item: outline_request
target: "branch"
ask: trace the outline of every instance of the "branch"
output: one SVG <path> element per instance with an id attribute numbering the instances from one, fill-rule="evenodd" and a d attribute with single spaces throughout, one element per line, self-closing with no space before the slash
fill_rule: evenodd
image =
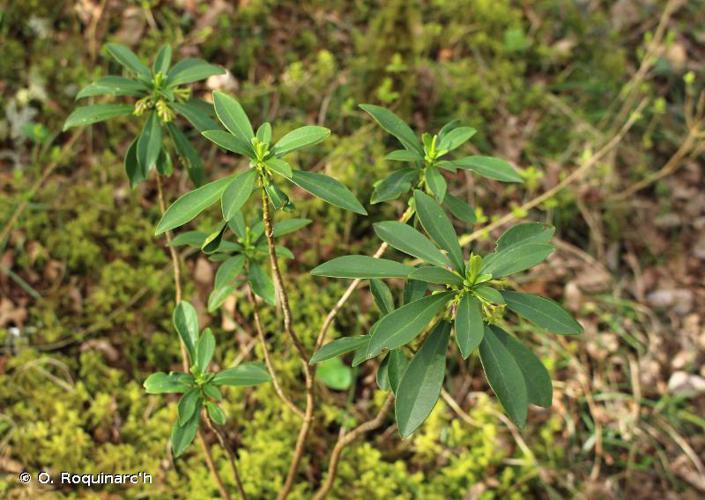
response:
<path id="1" fill-rule="evenodd" d="M 279 398 L 297 415 L 303 419 L 304 415 L 303 411 L 294 404 L 285 394 L 280 384 L 272 363 L 259 313 L 259 307 L 257 303 L 251 287 L 248 282 L 246 290 L 248 298 L 253 308 L 253 312 L 257 334 L 259 340 L 262 346 L 266 367 L 272 378 L 272 383 Z"/>
<path id="2" fill-rule="evenodd" d="M 207 424 L 210 429 L 216 436 L 219 442 L 227 454 L 240 496 L 244 500 L 248 499 L 237 467 L 236 457 L 234 453 L 227 444 L 222 433 L 212 422 L 210 418 L 206 414 L 205 419 Z"/>
<path id="3" fill-rule="evenodd" d="M 280 500 L 286 499 L 290 492 L 303 454 L 306 440 L 313 421 L 315 399 L 314 390 L 314 375 L 313 368 L 308 364 L 309 357 L 300 339 L 294 331 L 292 323 L 292 316 L 288 296 L 279 266 L 276 251 L 273 233 L 273 226 L 269 203 L 265 189 L 261 185 L 261 197 L 264 223 L 270 259 L 275 285 L 282 307 L 284 330 L 294 344 L 302 363 L 305 378 L 306 404 L 302 425 L 298 435 L 294 452 L 288 473 L 284 484 L 277 497 Z"/>
<path id="4" fill-rule="evenodd" d="M 327 496 L 332 488 L 337 473 L 337 469 L 343 449 L 359 437 L 368 432 L 381 426 L 392 407 L 394 402 L 394 398 L 391 392 L 384 403 L 377 415 L 372 419 L 361 424 L 347 434 L 341 434 L 336 443 L 332 452 L 327 473 L 326 478 L 318 491 L 314 496 L 314 500 L 321 500 Z"/>

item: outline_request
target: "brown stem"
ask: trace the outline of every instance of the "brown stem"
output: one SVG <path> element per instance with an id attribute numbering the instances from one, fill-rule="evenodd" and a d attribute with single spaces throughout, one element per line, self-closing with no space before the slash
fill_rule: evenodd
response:
<path id="1" fill-rule="evenodd" d="M 272 383 L 277 394 L 282 401 L 299 417 L 304 418 L 304 414 L 302 410 L 295 405 L 285 394 L 280 384 L 274 368 L 271 359 L 259 313 L 259 307 L 251 287 L 248 282 L 246 289 L 248 298 L 253 308 L 253 313 L 257 335 L 263 350 L 266 367 L 272 378 Z"/>
<path id="2" fill-rule="evenodd" d="M 393 395 L 390 393 L 384 403 L 377 415 L 372 419 L 361 424 L 347 434 L 342 434 L 338 439 L 331 454 L 326 478 L 318 491 L 314 496 L 314 500 L 321 500 L 327 496 L 332 488 L 337 474 L 337 469 L 343 449 L 363 434 L 381 426 L 393 405 L 394 399 Z"/>
<path id="3" fill-rule="evenodd" d="M 201 429 L 199 428 L 197 435 L 206 463 L 217 485 L 222 497 L 227 500 L 231 498 L 215 465 L 210 448 Z M 168 249 L 171 255 L 174 279 L 175 293 L 175 301 L 177 305 L 182 300 L 181 277 L 181 269 L 179 257 L 175 249 L 172 245 L 172 235 L 169 230 L 165 234 Z M 158 195 L 158 200 L 161 214 L 163 215 L 166 210 L 166 206 L 164 198 L 161 176 L 157 173 L 156 180 Z M 183 370 L 188 373 L 189 369 L 188 355 L 185 344 L 180 339 L 180 346 Z M 230 452 L 226 447 L 226 452 Z"/>
<path id="4" fill-rule="evenodd" d="M 223 434 L 212 422 L 207 415 L 205 419 L 209 428 L 216 436 L 223 449 L 225 450 L 228 456 L 230 464 L 240 496 L 243 500 L 248 499 L 238 470 L 236 458 L 234 451 L 227 445 Z"/>
<path id="5" fill-rule="evenodd" d="M 304 450 L 306 440 L 313 421 L 315 397 L 314 392 L 314 375 L 313 368 L 308 364 L 309 357 L 300 339 L 295 332 L 292 325 L 292 316 L 288 296 L 278 263 L 273 233 L 272 217 L 268 199 L 265 189 L 261 186 L 261 197 L 265 230 L 267 240 L 271 266 L 275 285 L 282 307 L 284 330 L 294 344 L 302 363 L 305 378 L 306 404 L 302 424 L 297 439 L 293 456 L 285 482 L 277 497 L 279 500 L 283 500 L 289 495 L 295 479 Z"/>

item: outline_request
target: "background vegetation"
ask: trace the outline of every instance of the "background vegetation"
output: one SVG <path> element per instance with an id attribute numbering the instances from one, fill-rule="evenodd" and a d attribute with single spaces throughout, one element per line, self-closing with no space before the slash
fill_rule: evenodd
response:
<path id="1" fill-rule="evenodd" d="M 175 58 L 197 55 L 230 71 L 201 85 L 197 93 L 207 99 L 214 88 L 236 94 L 255 122 L 274 119 L 291 127 L 317 122 L 333 130 L 330 140 L 298 157 L 299 163 L 328 173 L 352 188 L 363 202 L 392 166 L 383 159 L 387 137 L 356 106 L 373 101 L 392 108 L 422 131 L 456 117 L 479 131 L 468 150 L 506 158 L 522 169 L 526 186 L 506 187 L 459 172 L 450 191 L 477 206 L 478 225 L 456 228 L 468 234 L 466 241 L 486 250 L 502 222 L 526 218 L 556 224 L 558 252 L 519 283 L 527 290 L 556 298 L 572 311 L 587 330 L 580 338 L 546 336 L 523 324 L 518 326 L 551 369 L 556 388 L 552 410 L 532 409 L 526 429 L 514 429 L 488 394 L 476 362 L 455 366 L 446 388 L 460 407 L 439 402 L 428 422 L 409 440 L 400 440 L 391 420 L 344 451 L 333 498 L 653 497 L 701 497 L 705 492 L 705 325 L 705 196 L 700 138 L 705 46 L 705 2 L 509 0 L 278 1 L 274 0 L 144 2 L 7 0 L 0 10 L 0 91 L 3 113 L 0 123 L 0 497 L 35 497 L 39 495 L 211 498 L 218 493 L 196 448 L 174 464 L 166 450 L 176 404 L 144 393 L 141 385 L 147 373 L 179 367 L 179 351 L 170 322 L 173 294 L 168 254 L 152 232 L 160 216 L 153 181 L 130 191 L 121 160 L 139 124 L 127 119 L 59 134 L 79 87 L 118 68 L 100 52 L 105 41 L 123 42 L 144 57 L 167 41 L 177 47 Z M 291 236 L 287 244 L 298 257 L 288 265 L 297 330 L 310 348 L 321 321 L 346 285 L 344 281 L 313 278 L 307 272 L 320 261 L 348 253 L 371 253 L 377 244 L 370 223 L 396 217 L 393 205 L 372 206 L 369 218 L 360 218 L 298 192 L 297 209 L 318 222 Z M 298 421 L 268 386 L 229 390 L 227 438 L 238 448 L 245 489 L 255 498 L 271 498 L 284 481 Z M 347 391 L 322 386 L 317 423 L 293 497 L 308 498 L 321 477 L 338 428 L 368 419 L 383 401 L 369 366 L 361 365 Z M 218 336 L 217 364 L 224 368 L 238 359 L 260 359 L 246 297 L 233 296 L 218 317 L 201 316 Z M 18 483 L 17 473 L 23 471 L 150 472 L 156 477 L 152 486 L 52 491 Z M 364 333 L 377 316 L 367 289 L 358 291 L 341 314 L 329 338 Z M 270 310 L 263 314 L 280 375 L 288 389 L 301 387 L 299 365 Z M 204 313 L 214 266 L 201 255 L 186 252 L 186 296 Z M 211 180 L 236 167 L 236 159 L 194 135 Z M 190 187 L 188 177 L 178 170 L 165 187 L 172 200 Z M 232 481 L 224 452 L 213 448 L 225 481 Z M 210 229 L 219 214 L 199 218 L 197 229 Z"/>

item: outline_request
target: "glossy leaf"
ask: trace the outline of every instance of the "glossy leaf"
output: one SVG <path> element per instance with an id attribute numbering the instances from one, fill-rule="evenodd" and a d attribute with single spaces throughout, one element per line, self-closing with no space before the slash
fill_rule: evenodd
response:
<path id="1" fill-rule="evenodd" d="M 119 104 L 111 103 L 109 104 L 100 104 L 78 107 L 72 112 L 66 120 L 63 126 L 64 131 L 70 128 L 78 126 L 83 126 L 107 120 L 115 117 L 129 115 L 133 112 L 133 105 L 129 104 Z"/>
<path id="2" fill-rule="evenodd" d="M 452 263 L 456 270 L 462 273 L 464 269 L 463 255 L 454 229 L 450 221 L 443 210 L 433 198 L 418 190 L 415 190 L 414 195 L 417 215 L 422 225 L 426 231 L 437 244 L 448 252 Z"/>
<path id="3" fill-rule="evenodd" d="M 235 215 L 239 211 L 249 198 L 255 186 L 255 182 L 258 174 L 256 169 L 251 168 L 236 175 L 229 184 L 223 193 L 221 200 L 221 205 L 223 217 L 226 221 Z"/>
<path id="4" fill-rule="evenodd" d="M 146 95 L 148 90 L 144 83 L 119 76 L 109 75 L 99 79 L 80 90 L 75 99 L 80 99 L 88 97 L 108 95 L 109 96 L 129 96 L 136 97 Z"/>
<path id="5" fill-rule="evenodd" d="M 471 127 L 457 127 L 444 134 L 440 141 L 438 148 L 440 150 L 449 152 L 457 148 L 469 140 L 477 131 Z"/>
<path id="6" fill-rule="evenodd" d="M 250 141 L 254 134 L 250 121 L 240 103 L 233 97 L 219 91 L 215 91 L 213 95 L 215 111 L 222 124 L 235 136 L 249 145 Z"/>
<path id="7" fill-rule="evenodd" d="M 484 335 L 485 328 L 482 317 L 481 305 L 478 299 L 470 294 L 466 293 L 462 297 L 457 307 L 455 319 L 455 339 L 463 359 L 467 359 L 480 344 Z"/>
<path id="8" fill-rule="evenodd" d="M 512 274 L 526 270 L 538 264 L 547 258 L 554 251 L 553 245 L 528 243 L 530 244 L 513 245 L 507 248 L 491 254 L 485 257 L 481 269 L 481 274 L 489 273 L 495 278 L 500 278 Z"/>
<path id="9" fill-rule="evenodd" d="M 211 130 L 218 129 L 219 127 L 212 117 L 213 107 L 206 102 L 198 99 L 191 99 L 187 101 L 170 103 L 177 113 L 181 114 L 185 118 L 200 132 Z"/>
<path id="10" fill-rule="evenodd" d="M 288 133 L 279 140 L 274 146 L 271 151 L 274 156 L 281 156 L 293 151 L 312 146 L 325 140 L 330 134 L 330 130 L 324 127 L 316 126 L 303 126 Z"/>
<path id="11" fill-rule="evenodd" d="M 388 356 L 389 360 L 387 368 L 387 376 L 389 383 L 389 387 L 395 395 L 398 390 L 399 384 L 409 364 L 409 360 L 401 349 L 396 349 L 389 352 Z"/>
<path id="12" fill-rule="evenodd" d="M 372 116 L 375 121 L 385 130 L 397 138 L 406 149 L 414 151 L 423 155 L 423 149 L 418 139 L 414 133 L 404 121 L 393 112 L 383 107 L 370 104 L 361 104 L 359 107 Z"/>
<path id="13" fill-rule="evenodd" d="M 367 215 L 366 211 L 349 189 L 338 181 L 325 175 L 297 170 L 293 172 L 291 180 L 301 188 L 319 198 L 335 206 L 363 215 Z"/>
<path id="14" fill-rule="evenodd" d="M 485 300 L 490 302 L 494 304 L 500 305 L 504 304 L 504 299 L 500 291 L 490 286 L 477 286 L 473 288 L 473 292 L 478 296 Z"/>
<path id="15" fill-rule="evenodd" d="M 370 289 L 376 304 L 382 314 L 385 315 L 389 313 L 395 309 L 393 297 L 390 289 L 381 279 L 370 279 Z"/>
<path id="16" fill-rule="evenodd" d="M 158 235 L 175 228 L 184 225 L 219 200 L 225 190 L 232 180 L 234 176 L 229 176 L 211 182 L 200 187 L 181 196 L 168 208 L 157 226 L 155 234 Z"/>
<path id="17" fill-rule="evenodd" d="M 126 46 L 116 43 L 108 43 L 104 47 L 112 57 L 123 66 L 143 79 L 147 81 L 151 81 L 152 76 L 149 68 Z"/>
<path id="18" fill-rule="evenodd" d="M 495 326 L 491 326 L 491 330 L 499 340 L 510 353 L 522 371 L 527 390 L 527 396 L 529 402 L 545 408 L 550 408 L 552 403 L 552 382 L 548 371 L 538 358 L 525 346 L 518 340 L 500 328 Z"/>
<path id="19" fill-rule="evenodd" d="M 182 246 L 190 246 L 199 248 L 202 246 L 203 242 L 208 235 L 204 232 L 200 231 L 186 231 L 179 234 L 173 238 L 171 242 L 171 246 L 175 247 Z"/>
<path id="20" fill-rule="evenodd" d="M 376 258 L 360 255 L 350 255 L 336 258 L 322 264 L 312 270 L 311 274 L 318 276 L 323 276 L 337 278 L 367 279 L 376 278 L 405 278 L 415 268 L 388 259 Z"/>
<path id="21" fill-rule="evenodd" d="M 190 387 L 184 382 L 182 377 L 180 377 L 173 373 L 156 372 L 150 375 L 145 381 L 143 385 L 148 394 L 179 393 L 186 392 Z"/>
<path id="22" fill-rule="evenodd" d="M 376 332 L 371 338 L 369 348 L 371 355 L 375 356 L 385 349 L 391 350 L 402 346 L 410 342 L 421 333 L 424 329 L 445 306 L 452 296 L 448 291 L 425 297 L 405 305 L 388 314 L 380 320 Z"/>
<path id="23" fill-rule="evenodd" d="M 502 292 L 508 308 L 528 320 L 542 328 L 554 333 L 565 335 L 574 335 L 581 334 L 583 330 L 582 326 L 564 309 L 557 303 L 550 299 L 536 295 L 507 290 Z"/>
<path id="24" fill-rule="evenodd" d="M 446 352 L 449 339 L 450 325 L 446 322 L 440 322 L 428 336 L 421 347 L 407 367 L 397 389 L 395 401 L 395 411 L 397 424 L 402 437 L 407 438 L 424 422 L 431 412 L 439 397 L 445 376 L 446 360 Z"/>
<path id="25" fill-rule="evenodd" d="M 166 127 L 176 150 L 182 162 L 187 169 L 190 178 L 197 187 L 202 186 L 204 174 L 203 164 L 199 154 L 191 143 L 179 129 L 170 122 Z"/>
<path id="26" fill-rule="evenodd" d="M 272 128 L 270 122 L 264 122 L 258 128 L 256 134 L 257 139 L 263 143 L 267 145 L 271 143 L 272 133 Z"/>
<path id="27" fill-rule="evenodd" d="M 214 75 L 218 75 L 225 74 L 225 70 L 222 67 L 207 63 L 206 61 L 196 58 L 185 58 L 176 63 L 168 72 L 166 83 L 168 87 L 173 87 L 202 80 Z"/>
<path id="28" fill-rule="evenodd" d="M 200 408 L 201 399 L 199 387 L 195 387 L 189 390 L 180 398 L 178 405 L 178 423 L 182 426 L 188 422 Z"/>
<path id="29" fill-rule="evenodd" d="M 226 369 L 215 374 L 212 383 L 217 385 L 240 386 L 251 386 L 271 381 L 271 377 L 264 366 L 259 363 L 244 363 L 235 367 Z"/>
<path id="30" fill-rule="evenodd" d="M 217 289 L 229 284 L 242 272 L 245 262 L 245 255 L 237 255 L 228 258 L 228 259 L 221 263 L 216 272 L 214 286 Z"/>
<path id="31" fill-rule="evenodd" d="M 504 408 L 507 414 L 514 423 L 521 427 L 525 424 L 527 416 L 528 398 L 528 393 L 523 373 L 513 356 L 491 329 L 487 326 L 479 349 L 481 362 L 487 379 L 491 388 Z"/>
<path id="32" fill-rule="evenodd" d="M 162 147 L 162 129 L 158 118 L 156 112 L 151 112 L 145 123 L 137 142 L 137 148 L 136 152 L 138 161 L 143 172 L 148 172 L 155 165 Z"/>
<path id="33" fill-rule="evenodd" d="M 153 63 L 153 71 L 155 74 L 160 72 L 166 75 L 169 68 L 171 64 L 172 54 L 172 49 L 167 43 L 161 46 Z"/>
<path id="34" fill-rule="evenodd" d="M 486 156 L 474 155 L 457 160 L 453 160 L 452 164 L 459 168 L 472 171 L 484 177 L 505 182 L 523 183 L 523 179 L 509 163 L 498 158 Z"/>
<path id="35" fill-rule="evenodd" d="M 370 204 L 376 204 L 381 202 L 393 200 L 410 190 L 414 181 L 418 175 L 418 170 L 413 168 L 404 168 L 394 172 L 376 185 L 370 200 Z"/>
<path id="36" fill-rule="evenodd" d="M 403 252 L 432 264 L 443 267 L 451 264 L 448 259 L 431 241 L 418 231 L 409 225 L 394 221 L 384 221 L 373 224 L 374 230 L 378 237 L 394 248 Z"/>
<path id="37" fill-rule="evenodd" d="M 423 281 L 429 283 L 443 285 L 448 284 L 458 286 L 463 286 L 463 279 L 456 274 L 444 268 L 432 266 L 417 267 L 413 272 L 409 274 L 408 279 Z"/>
<path id="38" fill-rule="evenodd" d="M 409 162 L 423 161 L 423 157 L 417 152 L 413 150 L 403 149 L 393 151 L 385 156 L 385 159 L 394 161 Z"/>
<path id="39" fill-rule="evenodd" d="M 225 131 L 219 130 L 209 130 L 202 132 L 202 135 L 222 148 L 240 155 L 247 157 L 252 157 L 253 155 L 252 149 L 249 143 L 238 137 Z"/>
<path id="40" fill-rule="evenodd" d="M 172 450 L 175 457 L 181 456 L 193 440 L 197 432 L 200 419 L 200 415 L 196 414 L 183 426 L 179 425 L 178 421 L 174 423 L 170 439 Z"/>
<path id="41" fill-rule="evenodd" d="M 310 359 L 309 364 L 313 365 L 325 360 L 336 357 L 349 352 L 356 350 L 366 343 L 368 339 L 368 336 L 356 336 L 352 337 L 344 337 L 333 341 L 321 347 Z"/>
<path id="42" fill-rule="evenodd" d="M 215 349 L 215 338 L 210 328 L 206 328 L 201 335 L 196 345 L 195 352 L 195 365 L 200 369 L 201 373 L 206 371 L 214 353 Z"/>
<path id="43" fill-rule="evenodd" d="M 403 304 L 407 304 L 415 301 L 419 299 L 424 296 L 428 288 L 428 284 L 425 282 L 416 280 L 408 279 L 405 285 L 403 292 Z"/>
<path id="44" fill-rule="evenodd" d="M 462 221 L 471 224 L 476 223 L 476 217 L 475 210 L 464 201 L 448 193 L 447 193 L 444 200 L 444 204 L 453 216 Z"/>
<path id="45" fill-rule="evenodd" d="M 192 363 L 196 361 L 195 349 L 199 336 L 199 332 L 198 315 L 195 309 L 191 303 L 187 301 L 180 301 L 177 305 L 173 313 L 172 320 L 176 330 L 184 344 L 189 355 Z"/>
<path id="46" fill-rule="evenodd" d="M 231 285 L 222 285 L 224 286 L 214 288 L 209 295 L 208 299 L 207 308 L 208 312 L 211 313 L 215 312 L 227 299 L 231 295 L 232 295 L 238 287 Z"/>
<path id="47" fill-rule="evenodd" d="M 290 165 L 285 161 L 278 158 L 273 157 L 265 161 L 265 165 L 271 170 L 276 173 L 288 179 L 291 179 L 293 175 L 293 171 Z"/>
<path id="48" fill-rule="evenodd" d="M 274 284 L 269 276 L 261 266 L 251 263 L 248 273 L 248 279 L 252 285 L 254 293 L 271 305 L 276 305 L 276 298 Z"/>
<path id="49" fill-rule="evenodd" d="M 225 424 L 226 419 L 225 414 L 221 408 L 214 403 L 208 402 L 206 405 L 206 409 L 209 417 L 214 423 L 221 426 Z"/>
<path id="50" fill-rule="evenodd" d="M 276 238 L 289 234 L 309 225 L 312 221 L 311 219 L 303 218 L 291 218 L 275 223 L 273 227 L 273 236 Z"/>
<path id="51" fill-rule="evenodd" d="M 437 167 L 430 166 L 426 170 L 426 182 L 438 203 L 442 203 L 446 195 L 447 189 L 447 182 Z"/>
<path id="52" fill-rule="evenodd" d="M 519 224 L 513 226 L 504 232 L 497 240 L 496 247 L 498 251 L 504 250 L 512 246 L 522 244 L 549 244 L 553 237 L 555 230 L 552 226 L 537 222 L 528 222 Z"/>
<path id="53" fill-rule="evenodd" d="M 126 154 L 124 161 L 125 170 L 130 183 L 130 187 L 134 189 L 138 184 L 146 179 L 146 174 L 141 167 L 137 158 L 137 138 L 131 144 Z"/>

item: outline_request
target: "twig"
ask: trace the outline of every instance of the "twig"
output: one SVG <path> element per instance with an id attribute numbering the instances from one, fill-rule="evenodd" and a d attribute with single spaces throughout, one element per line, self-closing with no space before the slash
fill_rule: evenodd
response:
<path id="1" fill-rule="evenodd" d="M 314 377 L 313 368 L 308 364 L 309 357 L 300 339 L 293 329 L 291 311 L 287 292 L 285 288 L 277 257 L 273 233 L 273 226 L 268 197 L 262 185 L 261 190 L 261 197 L 264 223 L 270 259 L 275 285 L 281 304 L 284 321 L 284 329 L 288 337 L 292 340 L 302 362 L 305 379 L 306 403 L 302 424 L 297 439 L 289 470 L 284 484 L 277 497 L 280 500 L 285 499 L 290 493 L 304 450 L 305 443 L 313 421 L 315 399 L 314 390 Z"/>
<path id="2" fill-rule="evenodd" d="M 390 393 L 376 416 L 370 420 L 361 424 L 348 433 L 340 435 L 331 454 L 327 474 L 325 480 L 315 495 L 313 500 L 321 500 L 327 496 L 332 488 L 337 473 L 337 469 L 343 449 L 359 437 L 368 432 L 381 426 L 392 407 L 394 402 L 394 396 Z"/>
<path id="3" fill-rule="evenodd" d="M 246 289 L 247 296 L 253 308 L 253 313 L 257 335 L 263 350 L 266 367 L 272 378 L 272 383 L 277 394 L 282 401 L 299 417 L 304 418 L 304 414 L 302 410 L 295 405 L 285 394 L 280 384 L 274 368 L 271 359 L 259 313 L 259 307 L 257 303 L 251 287 L 248 282 Z"/>
<path id="4" fill-rule="evenodd" d="M 46 180 L 62 162 L 68 154 L 74 144 L 80 136 L 83 129 L 81 128 L 74 132 L 63 146 L 56 160 L 50 163 L 40 177 L 35 182 L 26 194 L 14 212 L 5 224 L 0 235 L 0 245 L 2 245 L 9 236 L 11 230 L 23 212 L 26 208 L 29 201 L 36 193 Z"/>
<path id="5" fill-rule="evenodd" d="M 199 443 L 204 455 L 204 458 L 211 473 L 217 484 L 222 497 L 227 500 L 231 498 L 215 465 L 210 448 L 200 427 L 197 432 Z M 172 245 L 172 236 L 171 231 L 166 231 L 165 236 L 166 241 L 172 260 L 175 291 L 175 300 L 177 305 L 182 300 L 181 277 L 181 268 L 179 258 L 175 248 Z M 158 194 L 158 200 L 161 214 L 165 214 L 166 208 L 160 174 L 156 174 L 156 182 Z M 180 346 L 183 370 L 188 373 L 189 367 L 188 356 L 185 345 L 181 339 Z M 224 446 L 224 447 L 229 454 L 229 450 Z"/>
<path id="6" fill-rule="evenodd" d="M 214 424 L 206 414 L 205 419 L 209 428 L 216 436 L 223 449 L 225 450 L 228 456 L 233 475 L 235 479 L 239 494 L 243 500 L 248 499 L 238 470 L 236 457 L 234 451 L 228 446 L 222 433 Z"/>

